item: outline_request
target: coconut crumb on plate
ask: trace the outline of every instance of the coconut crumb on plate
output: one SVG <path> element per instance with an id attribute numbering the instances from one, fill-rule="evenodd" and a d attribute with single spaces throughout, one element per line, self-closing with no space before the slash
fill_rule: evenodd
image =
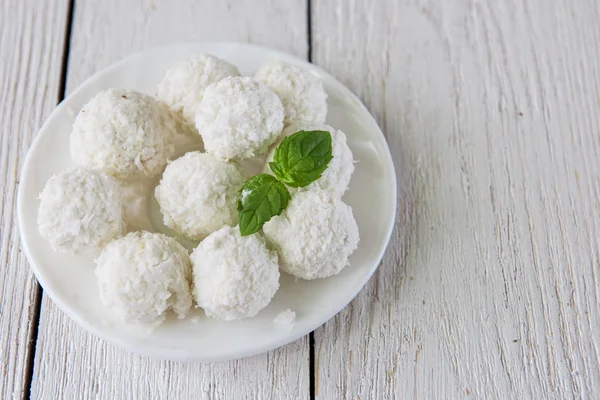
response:
<path id="1" fill-rule="evenodd" d="M 290 309 L 286 309 L 286 310 L 278 314 L 274 319 L 274 323 L 277 325 L 287 325 L 291 328 L 295 322 L 296 314 L 295 312 Z"/>

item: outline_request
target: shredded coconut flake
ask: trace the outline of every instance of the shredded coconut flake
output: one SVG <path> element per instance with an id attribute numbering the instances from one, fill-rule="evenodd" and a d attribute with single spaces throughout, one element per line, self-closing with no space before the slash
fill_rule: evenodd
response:
<path id="1" fill-rule="evenodd" d="M 77 115 L 72 107 L 68 106 L 66 106 L 66 110 L 69 115 L 69 116 L 73 117 L 77 117 L 75 116 Z"/>
<path id="2" fill-rule="evenodd" d="M 241 200 L 244 201 L 247 196 L 251 193 L 251 191 L 247 189 L 243 189 L 245 190 L 242 190 L 241 195 Z"/>

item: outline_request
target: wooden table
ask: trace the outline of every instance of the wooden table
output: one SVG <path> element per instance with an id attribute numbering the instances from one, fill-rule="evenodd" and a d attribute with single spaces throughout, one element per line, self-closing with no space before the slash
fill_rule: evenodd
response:
<path id="1" fill-rule="evenodd" d="M 0 0 L 0 398 L 88 399 L 188 399 L 448 399 L 453 398 L 542 399 L 600 398 L 600 7 L 595 0 L 368 0 L 243 0 L 239 1 L 183 0 Z M 130 354 L 94 338 L 65 316 L 38 287 L 20 247 L 14 208 L 20 168 L 32 139 L 57 102 L 94 73 L 132 53 L 166 43 L 216 40 L 250 42 L 274 47 L 313 61 L 340 79 L 364 101 L 385 132 L 400 176 L 398 228 L 408 221 L 412 229 L 397 229 L 378 272 L 350 305 L 313 334 L 277 350 L 247 359 L 218 363 L 182 363 L 159 361 Z"/>

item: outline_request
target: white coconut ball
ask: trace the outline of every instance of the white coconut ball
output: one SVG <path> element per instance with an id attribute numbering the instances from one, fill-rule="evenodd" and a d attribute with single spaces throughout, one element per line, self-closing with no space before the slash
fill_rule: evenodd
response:
<path id="1" fill-rule="evenodd" d="M 282 138 L 303 130 L 308 131 L 316 130 L 327 131 L 331 134 L 332 140 L 332 152 L 333 158 L 320 178 L 303 188 L 307 190 L 319 189 L 327 191 L 337 196 L 342 196 L 347 189 L 355 168 L 354 166 L 353 155 L 347 143 L 346 136 L 342 131 L 333 128 L 327 125 L 300 121 L 293 124 L 284 129 Z M 264 172 L 272 174 L 268 163 L 272 161 L 276 147 L 275 145 L 268 155 L 264 168 Z"/>
<path id="2" fill-rule="evenodd" d="M 201 101 L 205 90 L 209 85 L 226 77 L 235 76 L 240 76 L 239 70 L 234 66 L 214 56 L 207 54 L 198 54 L 190 57 L 176 64 L 166 72 L 166 74 L 162 81 L 158 86 L 157 98 L 169 106 L 175 112 L 179 114 L 188 122 L 193 126 L 195 117 L 195 112 Z"/>
<path id="3" fill-rule="evenodd" d="M 288 64 L 278 60 L 271 60 L 259 68 L 254 77 L 255 80 L 263 83 L 279 96 L 285 110 L 285 123 L 286 125 L 298 120 L 302 120 L 317 123 L 321 123 L 325 122 L 327 111 L 327 95 L 324 90 L 322 82 L 318 77 L 303 69 L 294 65 Z"/>
<path id="4" fill-rule="evenodd" d="M 308 280 L 327 277 L 338 274 L 349 262 L 349 256 L 356 250 L 359 240 L 358 226 L 353 216 L 351 208 L 340 200 L 337 196 L 333 196 L 326 192 L 318 190 L 312 191 L 301 191 L 292 196 L 288 206 L 280 216 L 275 216 L 263 226 L 263 232 L 268 241 L 277 249 L 281 268 L 285 271 L 297 277 Z"/>
<path id="5" fill-rule="evenodd" d="M 47 240 L 54 250 L 72 254 L 80 254 L 97 255 L 108 242 L 124 234 L 125 230 L 123 199 L 120 187 L 113 178 L 101 172 L 79 167 L 64 171 L 50 178 L 39 196 L 40 202 L 38 213 L 38 229 L 42 237 Z"/>
<path id="6" fill-rule="evenodd" d="M 262 309 L 267 306 L 278 289 L 280 276 L 277 256 L 276 252 L 267 249 L 264 238 L 259 234 L 241 237 L 238 227 L 225 227 L 210 235 L 200 243 L 190 256 L 193 265 L 194 287 L 194 295 L 197 303 L 209 317 L 228 321 L 237 319 L 253 317 Z"/>
<path id="7" fill-rule="evenodd" d="M 109 89 L 99 93 L 82 108 L 75 120 L 70 139 L 71 157 L 80 165 L 101 170 L 120 179 L 141 175 L 155 176 L 161 172 L 174 151 L 171 140 L 176 124 L 154 98 L 131 90 Z"/>
<path id="8" fill-rule="evenodd" d="M 95 273 L 97 278 L 102 303 L 112 311 L 118 318 L 127 323 L 132 323 L 154 327 L 162 323 L 166 316 L 166 311 L 171 309 L 181 318 L 185 317 L 192 304 L 192 297 L 190 288 L 191 278 L 191 265 L 187 250 L 173 239 L 161 234 L 146 232 L 133 232 L 108 244 L 96 260 L 97 266 Z"/>
<path id="9" fill-rule="evenodd" d="M 237 204 L 238 193 L 245 180 L 237 168 L 233 165 L 206 153 L 191 152 L 172 162 L 167 166 L 160 183 L 155 190 L 155 195 L 163 215 L 164 224 L 192 239 L 198 240 L 226 225 L 236 225 L 238 217 Z"/>
<path id="10" fill-rule="evenodd" d="M 228 77 L 207 87 L 202 100 L 196 114 L 196 127 L 203 139 L 206 151 L 223 159 L 245 159 L 252 158 L 265 152 L 271 144 L 275 142 L 279 136 L 283 127 L 284 110 L 279 97 L 262 84 L 255 82 L 249 77 Z"/>

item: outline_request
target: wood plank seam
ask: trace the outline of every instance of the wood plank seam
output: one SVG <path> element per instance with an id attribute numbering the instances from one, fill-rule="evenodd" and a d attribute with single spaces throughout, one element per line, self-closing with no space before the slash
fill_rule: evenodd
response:
<path id="1" fill-rule="evenodd" d="M 316 397 L 316 384 L 315 367 L 315 340 L 314 331 L 309 333 L 309 396 L 310 400 L 314 400 Z M 311 4 L 312 0 L 307 0 L 306 9 L 307 31 L 307 60 L 312 63 L 312 9 Z"/>
<path id="2" fill-rule="evenodd" d="M 27 388 L 23 393 L 23 399 L 29 399 L 31 396 L 31 389 L 36 352 L 43 293 L 43 289 L 36 280 L 36 289 L 33 307 L 32 320 L 32 327 L 28 338 L 27 349 L 27 353 L 25 361 L 26 368 L 24 376 L 23 388 Z M 59 87 L 57 102 L 58 105 L 65 97 L 66 87 L 66 78 L 68 61 L 70 46 L 70 42 L 73 20 L 73 14 L 75 0 L 69 0 L 69 4 L 67 10 L 67 16 L 65 26 L 65 31 L 63 43 L 63 50 L 62 54 Z"/>

